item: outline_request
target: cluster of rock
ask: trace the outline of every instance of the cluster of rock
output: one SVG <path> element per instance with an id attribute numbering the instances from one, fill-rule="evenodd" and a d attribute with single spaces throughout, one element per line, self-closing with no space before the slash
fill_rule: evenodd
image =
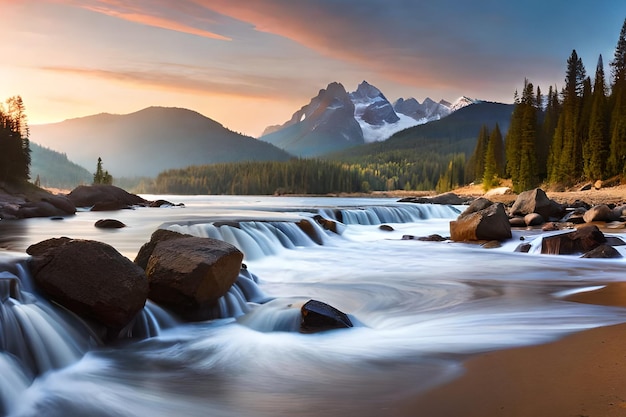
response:
<path id="1" fill-rule="evenodd" d="M 582 253 L 587 257 L 616 257 L 621 255 L 612 246 L 624 244 L 621 240 L 612 239 L 607 245 L 607 240 L 596 225 L 586 225 L 593 222 L 611 222 L 623 220 L 626 213 L 626 206 L 616 207 L 601 205 L 590 207 L 580 202 L 571 207 L 567 207 L 549 199 L 542 189 L 534 189 L 520 194 L 509 210 L 501 203 L 494 203 L 484 198 L 475 199 L 464 212 L 455 220 L 450 222 L 450 240 L 464 242 L 487 241 L 503 241 L 512 238 L 512 228 L 519 227 L 541 226 L 544 231 L 567 229 L 571 232 L 543 238 L 542 253 L 553 254 L 563 254 Z M 520 247 L 518 251 L 528 251 L 527 244 Z"/>
<path id="2" fill-rule="evenodd" d="M 207 238 L 200 238 L 159 229 L 152 236 L 151 240 L 142 247 L 134 262 L 125 257 L 109 245 L 97 241 L 73 239 L 66 237 L 49 239 L 30 246 L 26 252 L 31 255 L 31 270 L 37 287 L 52 300 L 104 329 L 104 336 L 114 339 L 119 333 L 140 311 L 148 298 L 166 307 L 183 319 L 191 321 L 213 319 L 216 301 L 225 294 L 236 280 L 242 267 L 243 254 L 235 247 L 225 242 Z"/>
<path id="3" fill-rule="evenodd" d="M 0 219 L 20 219 L 38 217 L 47 217 L 56 218 L 75 214 L 78 208 L 88 208 L 92 211 L 110 211 L 138 207 L 159 207 L 173 204 L 165 200 L 149 201 L 113 185 L 80 185 L 66 195 L 53 195 L 42 190 L 30 197 L 18 195 L 3 195 L 0 199 Z"/>
<path id="4" fill-rule="evenodd" d="M 143 245 L 134 261 L 130 261 L 111 246 L 97 241 L 73 239 L 66 237 L 49 239 L 30 246 L 26 252 L 31 255 L 31 269 L 37 288 L 51 300 L 76 314 L 90 323 L 101 339 L 112 340 L 125 334 L 124 330 L 140 312 L 148 299 L 167 309 L 181 319 L 187 321 L 202 321 L 217 318 L 220 313 L 218 300 L 228 292 L 241 273 L 246 274 L 242 252 L 232 245 L 216 239 L 196 237 L 162 229 L 152 233 L 151 240 Z M 337 328 L 353 327 L 347 315 L 332 307 L 312 299 L 302 307 L 302 332 L 308 333 Z"/>

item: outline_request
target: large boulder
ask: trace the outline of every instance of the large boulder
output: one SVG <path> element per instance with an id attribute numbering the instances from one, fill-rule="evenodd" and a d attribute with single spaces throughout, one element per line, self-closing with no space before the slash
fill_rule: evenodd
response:
<path id="1" fill-rule="evenodd" d="M 566 254 L 585 253 L 605 243 L 606 239 L 603 233 L 594 225 L 585 225 L 571 232 L 542 238 L 541 254 Z"/>
<path id="2" fill-rule="evenodd" d="M 110 185 L 82 185 L 77 187 L 68 194 L 67 198 L 77 207 L 94 207 L 97 211 L 117 210 L 131 207 L 137 205 L 145 205 L 150 204 L 146 200 L 134 194 L 129 193 L 121 188 Z"/>
<path id="3" fill-rule="evenodd" d="M 511 207 L 509 211 L 512 216 L 524 216 L 531 213 L 539 213 L 545 220 L 554 219 L 560 219 L 564 213 L 564 208 L 563 206 L 548 198 L 545 192 L 539 188 L 536 189 L 522 192 Z"/>
<path id="4" fill-rule="evenodd" d="M 455 221 L 450 221 L 450 228 L 451 240 L 458 241 L 496 240 L 500 241 L 512 238 L 511 227 L 507 214 L 502 203 L 493 203 L 483 198 L 475 200 Z"/>
<path id="5" fill-rule="evenodd" d="M 160 240 L 152 245 L 148 244 L 152 249 L 146 264 L 146 273 L 149 284 L 149 298 L 159 304 L 168 308 L 185 320 L 198 321 L 211 319 L 218 299 L 226 293 L 237 279 L 242 265 L 243 255 L 236 247 L 220 240 L 188 236 L 162 232 L 156 237 Z M 137 264 L 143 264 L 148 248 L 136 260 Z"/>
<path id="6" fill-rule="evenodd" d="M 32 256 L 31 263 L 33 276 L 36 284 L 48 297 L 82 317 L 101 324 L 114 333 L 124 327 L 144 306 L 148 293 L 148 282 L 143 270 L 111 246 L 97 241 L 71 239 L 67 237 L 60 237 L 46 240 L 30 246 L 26 252 Z"/>

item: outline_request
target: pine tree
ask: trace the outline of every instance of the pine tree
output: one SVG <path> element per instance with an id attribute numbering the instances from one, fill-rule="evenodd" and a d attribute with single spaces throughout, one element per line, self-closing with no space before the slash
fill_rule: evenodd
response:
<path id="1" fill-rule="evenodd" d="M 93 175 L 93 184 L 97 184 L 112 185 L 112 177 L 107 170 L 103 170 L 102 163 L 102 159 L 99 157 L 97 161 L 97 166 L 96 171 Z"/>
<path id="2" fill-rule="evenodd" d="M 30 176 L 30 167 L 31 159 L 30 152 L 29 131 L 24 103 L 19 95 L 6 100 L 6 110 L 0 103 L 0 180 L 12 182 L 16 182 L 28 180 Z"/>
<path id="3" fill-rule="evenodd" d="M 610 99 L 612 108 L 610 130 L 611 138 L 609 162 L 609 174 L 610 176 L 624 173 L 626 157 L 626 20 L 625 18 L 619 37 L 614 54 L 614 59 L 610 64 L 612 71 L 612 90 Z"/>
<path id="4" fill-rule="evenodd" d="M 486 191 L 493 187 L 499 185 L 499 179 L 504 176 L 504 149 L 502 135 L 498 124 L 496 124 L 490 135 L 485 156 L 485 167 L 483 179 L 483 189 Z"/>
<path id="5" fill-rule="evenodd" d="M 608 159 L 610 143 L 609 136 L 609 125 L 607 104 L 606 85 L 602 56 L 600 54 L 596 70 L 592 99 L 591 100 L 592 104 L 589 125 L 588 139 L 583 149 L 584 165 L 584 173 L 586 178 L 590 180 L 599 179 L 604 179 L 607 173 L 606 164 Z"/>
<path id="6" fill-rule="evenodd" d="M 511 177 L 513 184 L 513 189 L 517 192 L 519 192 L 536 187 L 539 182 L 539 178 L 537 174 L 537 139 L 538 135 L 537 102 L 534 92 L 533 84 L 525 80 L 524 88 L 521 99 L 516 104 L 512 117 L 506 141 L 507 171 Z"/>
<path id="7" fill-rule="evenodd" d="M 574 49 L 567 62 L 567 69 L 563 93 L 563 103 L 551 149 L 550 182 L 571 184 L 582 175 L 582 142 L 583 136 L 581 130 L 582 123 L 581 119 L 583 103 L 583 96 L 585 89 L 586 72 L 582 61 Z"/>
<path id="8" fill-rule="evenodd" d="M 489 131 L 486 125 L 482 125 L 478 136 L 475 148 L 466 166 L 465 178 L 474 181 L 481 181 L 483 177 L 485 168 L 485 156 L 489 139 Z"/>

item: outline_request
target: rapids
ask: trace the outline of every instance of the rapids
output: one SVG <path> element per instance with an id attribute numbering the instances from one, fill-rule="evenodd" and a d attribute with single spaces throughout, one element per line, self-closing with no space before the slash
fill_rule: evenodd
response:
<path id="1" fill-rule="evenodd" d="M 485 249 L 476 245 L 402 240 L 403 236 L 449 235 L 448 224 L 463 207 L 403 204 L 388 199 L 192 196 L 157 196 L 168 200 L 185 203 L 185 207 L 147 208 L 105 213 L 129 225 L 125 229 L 103 230 L 92 226 L 104 213 L 83 212 L 63 220 L 37 219 L 0 222 L 0 367 L 0 414 L 14 416 L 251 416 L 370 416 L 393 415 L 396 401 L 446 381 L 462 372 L 462 360 L 470 355 L 491 350 L 546 342 L 575 331 L 626 321 L 626 309 L 565 302 L 564 294 L 592 289 L 624 278 L 625 260 L 596 260 L 513 252 L 522 237 L 536 247 L 541 238 L 535 230 L 516 231 L 512 240 L 497 249 Z M 184 325 L 151 301 L 113 346 L 103 346 L 85 322 L 40 297 L 31 281 L 25 248 L 48 237 L 67 236 L 105 241 L 131 259 L 157 227 L 229 241 L 244 251 L 246 267 L 227 296 L 220 300 L 219 319 Z M 313 297 L 348 313 L 356 327 L 316 334 L 298 334 L 299 307 Z M 338 234 L 327 231 L 312 220 L 314 215 L 339 222 Z M 302 219 L 310 220 L 318 237 L 317 242 L 295 225 Z M 381 223 L 393 226 L 392 232 L 379 229 Z"/>

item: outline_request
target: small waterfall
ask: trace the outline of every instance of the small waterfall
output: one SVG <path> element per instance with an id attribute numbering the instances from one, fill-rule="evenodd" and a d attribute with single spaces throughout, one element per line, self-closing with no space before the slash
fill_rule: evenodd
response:
<path id="1" fill-rule="evenodd" d="M 439 218 L 455 218 L 460 214 L 460 210 L 454 206 L 446 205 L 424 204 L 411 204 L 407 203 L 399 206 L 372 206 L 360 208 L 321 209 L 320 214 L 327 218 L 342 222 L 347 225 L 353 224 L 364 225 L 379 225 L 383 223 L 408 223 L 426 219 Z"/>
<path id="2" fill-rule="evenodd" d="M 253 306 L 267 302 L 272 299 L 264 294 L 258 285 L 258 278 L 244 267 L 240 273 L 235 283 L 232 285 L 227 294 L 222 297 L 218 300 L 218 307 L 215 313 L 215 318 L 225 318 L 232 317 L 236 318 L 244 315 L 251 311 Z"/>
<path id="3" fill-rule="evenodd" d="M 144 307 L 135 317 L 119 334 L 118 338 L 133 338 L 144 339 L 159 336 L 163 330 L 174 327 L 179 324 L 174 316 L 150 300 L 147 300 Z"/>
<path id="4" fill-rule="evenodd" d="M 317 245 L 316 241 L 299 227 L 296 223 L 287 221 L 243 221 L 239 222 L 222 222 L 187 224 L 169 224 L 166 228 L 180 233 L 203 237 L 209 237 L 227 242 L 237 247 L 244 253 L 245 259 L 251 260 L 277 254 L 282 250 Z M 312 219 L 306 219 L 323 244 L 326 238 L 326 233 L 320 225 Z"/>

